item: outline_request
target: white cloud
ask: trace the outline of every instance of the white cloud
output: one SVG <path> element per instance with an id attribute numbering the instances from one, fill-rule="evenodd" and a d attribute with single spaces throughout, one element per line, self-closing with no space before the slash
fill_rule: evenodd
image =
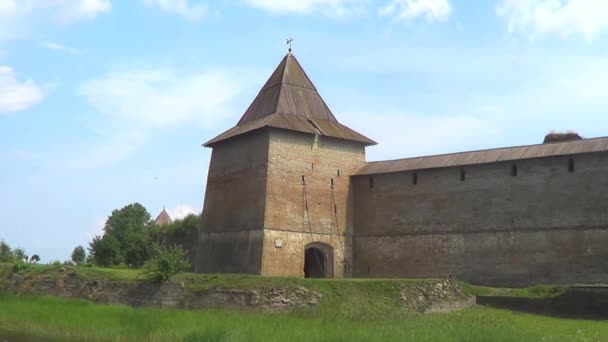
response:
<path id="1" fill-rule="evenodd" d="M 0 66 L 0 113 L 14 112 L 26 110 L 42 100 L 44 96 L 43 92 L 41 89 L 33 80 L 29 79 L 23 81 L 19 81 L 13 69 L 7 66 Z"/>
<path id="2" fill-rule="evenodd" d="M 441 21 L 447 20 L 451 13 L 452 9 L 449 0 L 392 0 L 391 2 L 379 10 L 379 14 L 383 16 L 393 16 L 396 20 L 403 21 L 412 20 L 421 17 L 428 22 Z"/>
<path id="3" fill-rule="evenodd" d="M 203 72 L 184 74 L 165 69 L 148 69 L 117 72 L 112 72 L 87 82 L 81 86 L 79 91 L 91 106 L 103 113 L 118 120 L 147 125 L 158 126 L 195 119 L 208 123 L 217 122 L 230 112 L 230 106 L 248 83 L 241 75 L 222 70 L 214 70 Z"/>
<path id="4" fill-rule="evenodd" d="M 182 219 L 191 214 L 197 214 L 193 207 L 189 205 L 185 204 L 178 204 L 172 209 L 167 209 L 167 211 L 172 220 L 175 220 Z"/>
<path id="5" fill-rule="evenodd" d="M 41 45 L 43 47 L 52 50 L 64 52 L 71 54 L 78 55 L 82 54 L 81 50 L 76 48 L 67 46 L 52 42 L 42 42 Z"/>
<path id="6" fill-rule="evenodd" d="M 57 9 L 60 21 L 69 22 L 90 19 L 94 19 L 100 14 L 109 12 L 112 7 L 110 0 L 51 0 L 48 4 L 49 8 L 54 5 Z M 40 1 L 36 2 L 40 4 Z"/>
<path id="7" fill-rule="evenodd" d="M 527 34 L 532 40 L 538 36 L 553 34 L 561 36 L 569 36 L 577 34 L 581 34 L 587 41 L 591 41 L 608 28 L 608 1 L 602 0 L 503 0 L 497 10 L 498 15 L 506 19 L 509 31 L 514 32 L 518 31 Z"/>
<path id="8" fill-rule="evenodd" d="M 83 142 L 77 146 L 73 147 L 72 152 L 68 149 L 62 153 L 61 159 L 61 167 L 72 169 L 80 169 L 95 168 L 115 163 L 133 156 L 137 151 L 146 141 L 146 135 L 141 131 L 134 129 L 114 132 L 106 136 L 99 137 L 97 140 L 89 143 Z"/>
<path id="9" fill-rule="evenodd" d="M 267 11 L 274 14 L 285 14 L 289 13 L 306 14 L 317 12 L 330 16 L 338 17 L 342 17 L 348 14 L 363 12 L 368 2 L 367 0 L 244 0 L 245 3 L 253 7 Z"/>
<path id="10" fill-rule="evenodd" d="M 149 6 L 156 7 L 164 11 L 177 14 L 186 18 L 193 20 L 199 20 L 206 14 L 208 10 L 206 5 L 201 3 L 190 4 L 188 0 L 143 0 L 145 4 Z"/>
<path id="11" fill-rule="evenodd" d="M 111 12 L 112 5 L 110 0 L 0 0 L 0 40 L 10 39 L 25 36 L 31 27 L 48 20 L 63 24 L 73 23 L 78 21 L 94 19 L 101 14 Z"/>

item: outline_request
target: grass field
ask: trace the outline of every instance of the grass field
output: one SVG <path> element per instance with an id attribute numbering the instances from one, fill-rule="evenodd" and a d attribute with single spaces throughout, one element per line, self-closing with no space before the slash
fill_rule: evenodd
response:
<path id="1" fill-rule="evenodd" d="M 44 297 L 22 297 L 0 294 L 0 336 L 6 336 L 12 341 L 188 341 L 581 341 L 608 341 L 608 323 L 592 321 L 566 320 L 485 308 L 473 308 L 449 314 L 411 314 L 393 312 L 375 316 L 344 317 L 335 314 L 328 317 L 328 311 L 284 314 L 263 314 L 257 313 L 213 310 L 199 311 L 186 311 L 147 309 L 135 309 L 123 306 L 93 304 L 83 300 L 73 300 Z"/>
<path id="2" fill-rule="evenodd" d="M 230 341 L 578 341 L 583 342 L 608 341 L 608 323 L 592 321 L 568 320 L 516 313 L 508 311 L 477 307 L 449 314 L 417 314 L 405 312 L 394 298 L 398 298 L 398 289 L 406 284 L 418 285 L 421 280 L 385 279 L 337 279 L 333 280 L 223 275 L 180 274 L 175 279 L 185 284 L 187 290 L 219 287 L 248 289 L 270 287 L 288 287 L 303 286 L 323 294 L 323 299 L 317 306 L 286 314 L 274 314 L 221 310 L 187 311 L 134 308 L 123 306 L 94 304 L 89 301 L 0 294 L 0 341 Z M 19 273 L 33 279 L 63 276 L 68 273 L 76 274 L 79 278 L 91 280 L 104 279 L 123 281 L 137 280 L 138 271 L 95 268 L 71 267 L 60 273 L 57 267 L 42 265 L 32 265 Z M 486 294 L 527 297 L 547 297 L 561 293 L 563 289 L 551 286 L 538 286 L 522 289 L 504 289 L 474 286 L 462 283 L 464 290 L 470 294 Z M 0 263 L 0 286 L 12 273 L 10 265 Z"/>

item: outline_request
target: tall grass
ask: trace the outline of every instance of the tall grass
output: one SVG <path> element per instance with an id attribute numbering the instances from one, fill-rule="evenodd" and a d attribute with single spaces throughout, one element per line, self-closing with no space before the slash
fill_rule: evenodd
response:
<path id="1" fill-rule="evenodd" d="M 0 338 L 3 334 L 27 340 L 35 340 L 39 337 L 60 341 L 285 341 L 581 341 L 599 341 L 608 339 L 608 324 L 601 322 L 567 320 L 522 314 L 516 314 L 506 311 L 483 308 L 473 308 L 450 314 L 433 314 L 427 315 L 399 313 L 374 316 L 364 313 L 359 317 L 343 317 L 327 308 L 316 313 L 268 314 L 217 310 L 187 311 L 149 309 L 112 305 L 98 305 L 82 300 L 72 300 L 47 297 L 21 297 L 0 294 Z"/>

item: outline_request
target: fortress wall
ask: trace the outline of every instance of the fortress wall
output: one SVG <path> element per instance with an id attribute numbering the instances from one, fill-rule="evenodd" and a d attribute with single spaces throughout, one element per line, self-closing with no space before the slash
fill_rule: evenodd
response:
<path id="1" fill-rule="evenodd" d="M 213 273 L 248 273 L 259 274 L 261 267 L 261 258 L 265 200 L 268 148 L 268 131 L 261 130 L 237 137 L 214 146 L 211 158 L 198 244 L 197 260 L 194 266 L 196 272 Z"/>
<path id="2" fill-rule="evenodd" d="M 203 222 L 202 230 L 208 232 L 249 230 L 262 229 L 264 222 L 264 214 L 268 149 L 268 131 L 258 131 L 232 139 L 214 146 L 210 163 L 202 218 Z"/>
<path id="3" fill-rule="evenodd" d="M 575 155 L 575 173 L 568 172 L 568 157 L 552 157 L 517 161 L 518 176 L 511 176 L 512 162 L 505 162 L 465 167 L 466 181 L 460 181 L 460 167 L 417 171 L 419 184 L 412 184 L 412 172 L 373 175 L 373 189 L 367 176 L 352 177 L 355 199 L 354 205 L 355 235 L 353 242 L 354 277 L 443 277 L 451 274 L 470 282 L 495 285 L 524 285 L 534 283 L 608 282 L 608 265 L 605 261 L 608 256 L 608 231 L 608 153 Z"/>
<path id="4" fill-rule="evenodd" d="M 247 230 L 245 231 L 212 233 L 204 232 L 199 233 L 199 238 L 197 258 L 198 262 L 194 266 L 194 271 L 200 273 L 228 273 L 251 274 L 260 274 L 261 268 L 263 230 Z"/>
<path id="5" fill-rule="evenodd" d="M 303 232 L 292 232 L 272 230 L 264 230 L 264 236 L 262 270 L 262 275 L 269 276 L 287 276 L 304 277 L 304 250 L 306 245 L 312 242 L 319 242 L 327 244 L 331 246 L 333 250 L 331 258 L 333 259 L 333 276 L 338 278 L 350 275 L 350 267 L 348 255 L 350 255 L 352 239 L 335 234 L 322 234 Z"/>
<path id="6" fill-rule="evenodd" d="M 345 234 L 350 235 L 352 231 L 352 203 L 353 199 L 349 177 L 365 160 L 364 145 L 326 137 L 274 129 L 270 132 L 269 155 L 264 226 L 267 230 L 264 245 L 263 269 L 265 274 L 280 275 L 302 275 L 301 263 L 304 258 L 304 248 L 302 244 L 302 234 L 297 232 L 304 232 L 307 240 L 311 232 L 323 241 L 330 239 L 335 252 L 336 269 L 343 269 L 342 253 L 350 254 L 350 252 L 342 252 L 346 248 L 339 245 L 336 237 L 323 237 L 327 235 Z M 280 236 L 284 244 L 283 248 L 275 248 L 274 243 L 275 236 Z M 304 176 L 306 185 L 302 186 L 302 176 Z M 305 198 L 308 203 L 308 214 L 306 210 Z M 331 178 L 334 182 L 334 189 L 331 188 Z"/>
<path id="7" fill-rule="evenodd" d="M 336 224 L 341 232 L 352 230 L 352 213 L 346 210 L 352 205 L 352 195 L 350 189 L 350 175 L 365 162 L 364 145 L 321 136 L 319 136 L 316 143 L 313 135 L 275 129 L 271 131 L 269 148 L 268 179 L 266 198 L 266 213 L 265 228 L 271 229 L 320 232 L 325 234 L 336 233 Z M 307 197 L 309 215 L 306 214 L 305 197 Z M 302 176 L 305 176 L 306 186 L 301 183 Z M 331 189 L 331 179 L 334 179 L 334 190 Z"/>

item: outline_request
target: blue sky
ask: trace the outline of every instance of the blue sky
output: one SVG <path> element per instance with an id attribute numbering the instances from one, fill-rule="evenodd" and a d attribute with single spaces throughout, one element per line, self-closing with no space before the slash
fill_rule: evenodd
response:
<path id="1" fill-rule="evenodd" d="M 238 0 L 0 0 L 0 205 L 3 215 L 0 238 L 41 256 L 45 262 L 55 259 L 66 260 L 76 244 L 86 244 L 101 228 L 111 210 L 139 200 L 155 217 L 165 204 L 173 217 L 201 211 L 210 152 L 199 145 L 234 125 L 286 52 L 285 38 L 294 36 L 294 52 L 339 120 L 380 143 L 368 149 L 368 161 L 466 150 L 538 143 L 549 130 L 574 130 L 586 137 L 608 136 L 608 44 L 608 2 L 601 0 Z"/>

